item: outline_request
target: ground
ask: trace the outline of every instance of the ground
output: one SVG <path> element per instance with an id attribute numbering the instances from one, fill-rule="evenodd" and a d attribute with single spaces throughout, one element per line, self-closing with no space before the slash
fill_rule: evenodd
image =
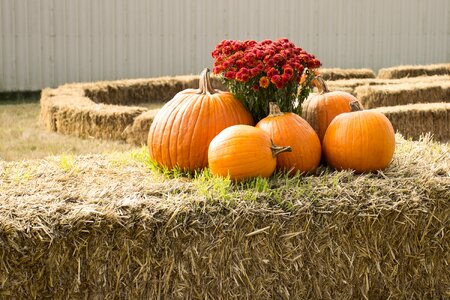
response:
<path id="1" fill-rule="evenodd" d="M 133 146 L 124 142 L 116 141 L 92 139 L 82 139 L 75 137 L 63 135 L 48 131 L 40 124 L 39 117 L 40 110 L 39 99 L 35 98 L 20 98 L 22 99 L 4 100 L 0 100 L 0 141 L 0 159 L 8 161 L 43 158 L 47 156 L 63 154 L 70 155 L 82 154 L 103 153 L 131 150 Z"/>

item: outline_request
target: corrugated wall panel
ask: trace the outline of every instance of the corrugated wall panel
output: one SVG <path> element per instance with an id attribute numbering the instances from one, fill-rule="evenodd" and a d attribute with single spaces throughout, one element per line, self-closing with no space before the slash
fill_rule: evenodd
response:
<path id="1" fill-rule="evenodd" d="M 3 5 L 0 5 L 0 91 L 4 90 L 5 88 L 4 77 L 4 73 L 5 69 L 3 65 L 4 58 L 3 57 L 3 50 L 5 43 L 4 35 L 3 22 L 5 19 L 5 17 L 3 15 L 3 10 L 4 12 Z"/>
<path id="2" fill-rule="evenodd" d="M 318 57 L 326 67 L 360 68 L 367 67 L 374 69 L 401 64 L 424 64 L 450 61 L 450 2 L 446 0 L 378 0 L 330 0 L 304 1 L 236 0 L 222 1 L 200 0 L 54 0 L 28 1 L 24 0 L 0 0 L 0 91 L 17 90 L 35 90 L 68 82 L 106 80 L 197 73 L 204 67 L 212 65 L 211 51 L 221 39 L 271 39 L 286 37 Z"/>

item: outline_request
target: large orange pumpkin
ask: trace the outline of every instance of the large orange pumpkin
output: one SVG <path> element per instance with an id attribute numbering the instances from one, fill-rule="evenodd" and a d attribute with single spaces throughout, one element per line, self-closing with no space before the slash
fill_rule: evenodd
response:
<path id="1" fill-rule="evenodd" d="M 323 148 L 327 163 L 331 166 L 337 169 L 352 169 L 359 173 L 381 170 L 387 167 L 391 161 L 395 150 L 395 137 L 394 130 L 389 120 L 381 113 L 369 110 L 362 111 L 358 101 L 351 104 L 352 112 L 338 115 L 330 124 L 325 134 L 323 142 Z"/>
<path id="2" fill-rule="evenodd" d="M 224 177 L 230 176 L 231 179 L 236 181 L 255 177 L 270 177 L 276 168 L 276 158 L 278 154 L 286 151 L 290 151 L 290 147 L 283 147 L 275 146 L 267 133 L 260 129 L 252 126 L 244 125 L 235 125 L 225 129 L 221 132 L 211 141 L 208 152 L 209 167 L 212 174 Z"/>
<path id="3" fill-rule="evenodd" d="M 170 168 L 177 166 L 186 171 L 190 171 L 207 166 L 207 155 L 209 143 L 220 132 L 231 125 L 242 124 L 253 125 L 252 117 L 240 101 L 235 98 L 231 93 L 214 90 L 210 83 L 209 69 L 205 69 L 200 76 L 199 89 L 187 89 L 176 94 L 172 100 L 165 104 L 157 114 L 150 128 L 148 138 L 148 146 L 151 158 L 161 165 Z"/>
<path id="4" fill-rule="evenodd" d="M 260 128 L 269 134 L 274 143 L 278 145 L 290 145 L 293 151 L 289 153 L 283 153 L 277 156 L 277 168 L 279 169 L 292 171 L 294 173 L 298 171 L 303 172 L 312 171 L 316 169 L 320 163 L 321 153 L 321 144 L 317 135 L 313 128 L 301 117 L 294 113 L 282 113 L 277 104 L 272 102 L 270 105 L 270 112 L 267 117 L 258 122 L 256 127 Z"/>
<path id="5" fill-rule="evenodd" d="M 352 95 L 348 93 L 340 91 L 336 91 L 330 92 L 325 82 L 321 76 L 317 76 L 313 84 L 318 87 L 319 92 L 317 94 L 313 94 L 306 100 L 302 103 L 302 117 L 311 125 L 318 135 L 321 142 L 322 142 L 324 136 L 327 128 L 334 118 L 341 113 L 350 112 L 350 103 L 358 100 Z"/>

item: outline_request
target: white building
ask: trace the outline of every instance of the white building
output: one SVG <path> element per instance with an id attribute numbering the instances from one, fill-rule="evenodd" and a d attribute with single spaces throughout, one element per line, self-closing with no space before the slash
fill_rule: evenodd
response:
<path id="1" fill-rule="evenodd" d="M 203 67 L 212 65 L 211 52 L 216 44 L 223 39 L 275 39 L 279 37 L 287 37 L 297 45 L 314 54 L 322 61 L 324 67 L 360 68 L 367 67 L 376 70 L 382 67 L 404 64 L 424 64 L 450 62 L 450 0 L 317 0 L 313 1 L 291 0 L 221 0 L 0 0 L 0 91 L 38 90 L 50 86 L 54 87 L 67 82 L 92 81 L 198 73 Z"/>

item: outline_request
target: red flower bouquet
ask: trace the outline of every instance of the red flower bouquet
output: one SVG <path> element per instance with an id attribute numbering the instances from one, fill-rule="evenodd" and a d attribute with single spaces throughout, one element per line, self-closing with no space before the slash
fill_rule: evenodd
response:
<path id="1" fill-rule="evenodd" d="M 312 90 L 311 82 L 315 77 L 314 69 L 321 66 L 320 61 L 310 54 L 295 45 L 284 37 L 275 41 L 265 40 L 261 42 L 252 41 L 224 40 L 218 44 L 211 55 L 215 59 L 213 73 L 220 74 L 229 89 L 248 109 L 257 121 L 267 116 L 269 112 L 269 102 L 277 102 L 282 111 L 301 113 L 301 104 L 307 97 Z"/>

